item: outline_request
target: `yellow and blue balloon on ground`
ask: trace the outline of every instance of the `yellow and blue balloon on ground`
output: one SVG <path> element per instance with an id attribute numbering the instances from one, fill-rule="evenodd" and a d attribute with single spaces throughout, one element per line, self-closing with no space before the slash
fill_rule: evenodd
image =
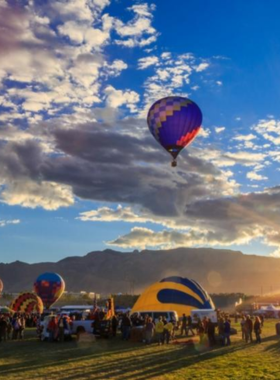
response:
<path id="1" fill-rule="evenodd" d="M 190 315 L 191 310 L 198 309 L 214 309 L 215 307 L 210 296 L 208 294 L 196 281 L 185 278 L 174 276 L 170 276 L 152 285 L 145 290 L 133 306 L 132 312 L 141 311 L 176 311 L 180 318 L 183 314 Z"/>

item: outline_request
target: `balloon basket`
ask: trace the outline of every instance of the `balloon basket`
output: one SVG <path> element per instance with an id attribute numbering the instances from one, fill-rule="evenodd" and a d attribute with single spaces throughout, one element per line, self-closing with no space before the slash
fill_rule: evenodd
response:
<path id="1" fill-rule="evenodd" d="M 177 161 L 175 160 L 173 160 L 171 164 L 172 167 L 176 167 L 177 165 Z"/>

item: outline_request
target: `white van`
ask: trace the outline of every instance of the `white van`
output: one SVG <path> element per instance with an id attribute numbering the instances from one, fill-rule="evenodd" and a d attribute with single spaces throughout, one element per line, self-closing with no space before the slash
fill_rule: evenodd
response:
<path id="1" fill-rule="evenodd" d="M 197 325 L 198 321 L 198 319 L 203 320 L 203 318 L 210 318 L 213 323 L 216 324 L 217 324 L 218 320 L 217 316 L 217 312 L 213 309 L 198 309 L 196 310 L 191 310 L 192 325 L 195 327 Z"/>
<path id="2" fill-rule="evenodd" d="M 178 316 L 176 311 L 144 311 L 140 310 L 142 311 L 134 311 L 131 315 L 131 317 L 140 316 L 144 318 L 147 315 L 152 318 L 154 322 L 157 322 L 160 316 L 163 317 L 165 317 L 168 322 L 170 321 L 177 322 L 178 322 Z"/>

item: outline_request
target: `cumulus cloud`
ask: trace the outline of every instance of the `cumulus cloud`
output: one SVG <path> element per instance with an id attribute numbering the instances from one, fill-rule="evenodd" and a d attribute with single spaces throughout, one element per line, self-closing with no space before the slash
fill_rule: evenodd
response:
<path id="1" fill-rule="evenodd" d="M 259 181 L 267 180 L 268 178 L 265 176 L 261 175 L 254 171 L 251 171 L 247 173 L 246 177 L 252 181 L 252 180 Z"/>
<path id="2" fill-rule="evenodd" d="M 117 33 L 121 38 L 115 41 L 117 45 L 119 45 L 131 48 L 137 46 L 144 47 L 149 45 L 157 40 L 158 33 L 152 25 L 153 13 L 155 7 L 153 4 L 149 5 L 146 3 L 142 4 L 136 4 L 129 8 L 128 9 L 135 14 L 132 20 L 125 24 L 121 21 L 117 20 L 115 24 L 115 29 Z"/>
<path id="3" fill-rule="evenodd" d="M 208 199 L 201 200 L 187 205 L 184 211 L 189 228 L 188 232 L 165 230 L 158 232 L 145 228 L 140 227 L 134 228 L 127 234 L 107 243 L 109 244 L 125 248 L 140 247 L 159 247 L 166 248 L 170 247 L 194 245 L 221 246 L 229 246 L 233 244 L 246 244 L 256 239 L 262 240 L 266 244 L 272 247 L 276 247 L 275 255 L 279 253 L 280 235 L 279 223 L 280 197 L 280 190 L 278 186 L 261 192 L 244 195 L 239 195 L 227 198 Z"/>
<path id="4" fill-rule="evenodd" d="M 128 90 L 127 91 L 117 90 L 112 86 L 107 86 L 104 91 L 106 95 L 106 101 L 109 107 L 116 108 L 121 107 L 119 106 L 126 105 L 131 111 L 132 112 L 136 112 L 137 110 L 138 109 L 134 106 L 139 102 L 140 98 L 138 94 L 134 91 Z"/>
<path id="5" fill-rule="evenodd" d="M 262 136 L 263 138 L 276 145 L 280 145 L 280 121 L 273 118 L 273 115 L 272 118 L 264 119 L 260 120 L 258 123 L 253 126 L 253 130 Z"/>
<path id="6" fill-rule="evenodd" d="M 140 69 L 144 69 L 152 65 L 153 65 L 157 64 L 159 60 L 157 56 L 150 56 L 148 57 L 142 58 L 138 60 L 138 68 Z"/>

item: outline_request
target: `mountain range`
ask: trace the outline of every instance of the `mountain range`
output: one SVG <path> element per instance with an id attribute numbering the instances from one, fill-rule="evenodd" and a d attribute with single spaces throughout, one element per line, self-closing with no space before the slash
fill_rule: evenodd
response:
<path id="1" fill-rule="evenodd" d="M 35 279 L 43 272 L 55 272 L 60 274 L 66 282 L 66 290 L 75 292 L 82 291 L 95 292 L 104 295 L 122 293 L 130 293 L 139 294 L 149 285 L 171 275 L 187 277 L 197 281 L 210 293 L 225 293 L 240 292 L 248 294 L 259 294 L 272 292 L 280 290 L 280 259 L 254 255 L 248 255 L 238 251 L 203 248 L 178 248 L 169 250 L 121 252 L 110 250 L 91 252 L 84 256 L 69 257 L 57 262 L 46 262 L 31 264 L 18 261 L 8 264 L 0 263 L 0 277 L 4 284 L 4 291 L 9 292 L 16 292 L 32 290 Z"/>

